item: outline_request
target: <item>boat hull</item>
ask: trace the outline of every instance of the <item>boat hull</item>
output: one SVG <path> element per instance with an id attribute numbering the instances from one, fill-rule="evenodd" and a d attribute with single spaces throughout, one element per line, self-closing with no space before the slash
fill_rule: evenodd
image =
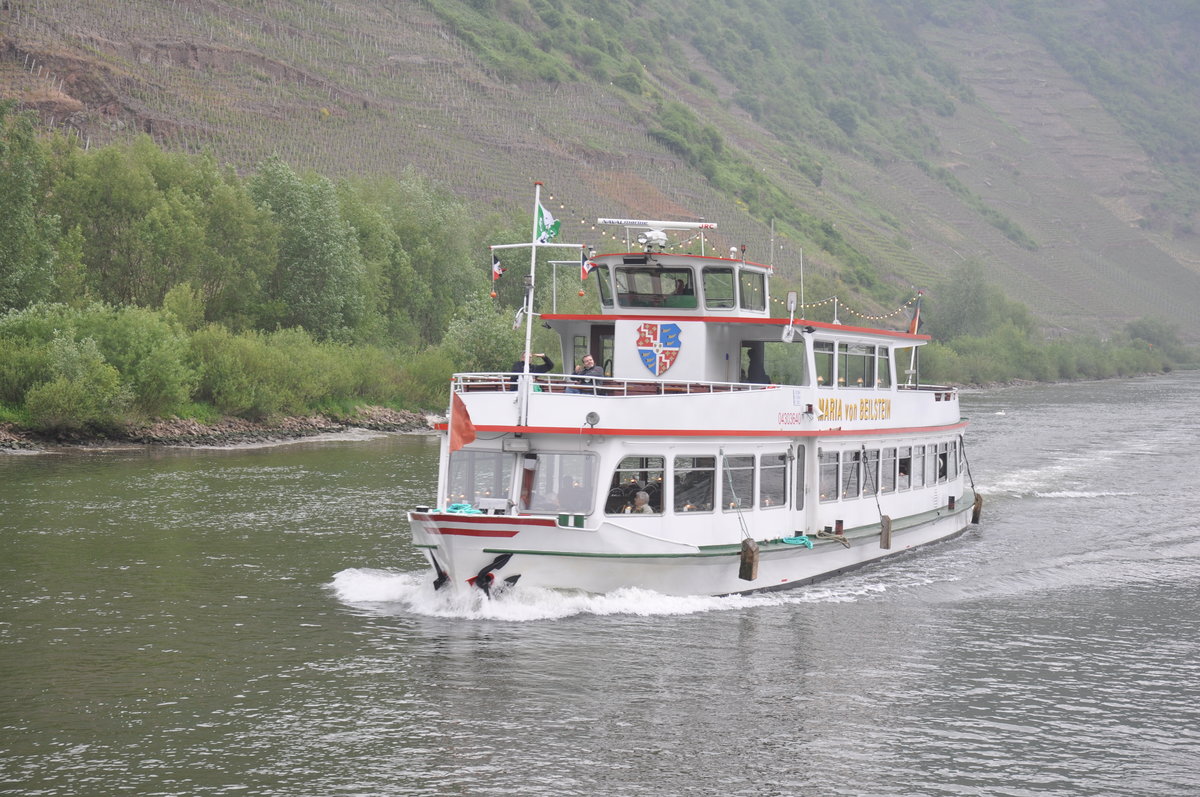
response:
<path id="1" fill-rule="evenodd" d="M 425 550 L 440 588 L 452 590 L 489 589 L 504 582 L 521 586 L 606 593 L 623 588 L 637 588 L 670 595 L 726 595 L 793 588 L 847 572 L 882 559 L 961 534 L 971 524 L 970 495 L 957 509 L 927 513 L 893 523 L 890 548 L 880 547 L 880 526 L 848 530 L 846 534 L 810 539 L 814 547 L 775 540 L 758 541 L 757 576 L 751 581 L 741 579 L 742 557 L 741 546 L 710 546 L 703 549 L 640 537 L 614 524 L 604 523 L 593 529 L 560 526 L 556 518 L 528 516 L 506 517 L 411 512 L 410 517 L 416 546 Z"/>

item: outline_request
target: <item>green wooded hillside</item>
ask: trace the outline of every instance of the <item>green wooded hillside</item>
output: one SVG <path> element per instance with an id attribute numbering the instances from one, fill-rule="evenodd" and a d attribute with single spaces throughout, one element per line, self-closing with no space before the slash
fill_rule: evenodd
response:
<path id="1" fill-rule="evenodd" d="M 0 8 L 0 92 L 18 103 L 5 114 L 0 304 L 24 314 L 123 313 L 141 307 L 189 338 L 211 323 L 237 339 L 300 329 L 313 346 L 372 348 L 409 362 L 420 353 L 432 373 L 479 354 L 441 349 L 470 323 L 491 324 L 471 301 L 488 283 L 485 243 L 524 238 L 533 180 L 544 181 L 569 239 L 609 246 L 591 222 L 602 214 L 717 220 L 717 246 L 746 246 L 748 257 L 777 265 L 777 294 L 797 285 L 803 258 L 810 317 L 821 318 L 831 294 L 863 315 L 885 314 L 925 289 L 933 334 L 958 348 L 930 352 L 927 375 L 962 381 L 1125 373 L 1187 358 L 1176 339 L 1200 340 L 1200 247 L 1195 228 L 1200 197 L 1200 93 L 1195 82 L 1197 14 L 1187 2 L 982 3 L 971 0 L 730 0 L 625 0 L 225 1 L 14 0 Z M 371 389 L 339 389 L 398 403 L 397 372 L 384 370 Z M 199 385 L 198 349 L 189 349 L 187 400 L 221 404 Z M 1149 358 L 1045 352 L 1120 347 L 1139 340 Z M 951 321 L 964 296 L 970 300 L 987 328 Z"/>
<path id="2" fill-rule="evenodd" d="M 39 112 L 44 123 L 95 144 L 145 131 L 169 151 L 205 151 L 245 172 L 275 154 L 294 167 L 332 177 L 395 176 L 412 167 L 476 207 L 525 207 L 532 180 L 542 179 L 582 228 L 599 214 L 670 215 L 719 219 L 728 240 L 795 278 L 801 248 L 808 268 L 826 275 L 837 290 L 864 294 L 884 307 L 914 286 L 928 288 L 966 258 L 982 260 L 1005 292 L 1028 305 L 1047 330 L 1095 332 L 1153 313 L 1179 325 L 1186 338 L 1199 339 L 1200 247 L 1195 225 L 1200 198 L 1200 92 L 1195 81 L 1197 13 L 1185 0 L 1032 3 L 1027 0 L 849 0 L 646 0 L 415 0 L 327 2 L 143 0 L 13 0 L 1 10 L 0 90 Z"/>

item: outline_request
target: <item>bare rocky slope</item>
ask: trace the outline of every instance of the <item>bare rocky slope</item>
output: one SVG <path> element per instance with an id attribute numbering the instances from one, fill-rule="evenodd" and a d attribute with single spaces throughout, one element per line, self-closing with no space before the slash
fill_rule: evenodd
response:
<path id="1" fill-rule="evenodd" d="M 719 246 L 747 244 L 749 257 L 774 263 L 784 277 L 796 278 L 802 246 L 807 269 L 834 269 L 833 259 L 801 241 L 780 238 L 771 252 L 769 220 L 752 218 L 741 203 L 717 190 L 647 132 L 647 102 L 594 82 L 512 82 L 499 79 L 424 3 L 417 0 L 313 2 L 194 0 L 5 0 L 0 6 L 0 92 L 39 112 L 45 123 L 94 146 L 145 131 L 169 149 L 213 152 L 246 171 L 276 151 L 295 166 L 331 175 L 398 174 L 410 165 L 475 203 L 528 207 L 535 179 L 545 183 L 571 240 L 594 241 L 596 216 L 699 217 L 720 222 Z M 930 288 L 967 257 L 981 260 L 1008 295 L 1031 306 L 1048 330 L 1102 332 L 1147 315 L 1176 323 L 1185 339 L 1200 341 L 1200 242 L 1188 223 L 1163 225 L 1155 203 L 1167 191 L 1166 180 L 1142 149 L 1038 41 L 1002 27 L 927 26 L 916 31 L 923 45 L 952 65 L 975 98 L 947 116 L 926 113 L 921 121 L 936 132 L 940 149 L 929 158 L 1027 233 L 1037 246 L 1025 248 L 1007 237 L 945 184 L 901 155 L 871 158 L 833 149 L 821 150 L 825 176 L 816 186 L 775 137 L 729 99 L 733 90 L 693 47 L 678 45 L 691 70 L 716 89 L 716 99 L 670 73 L 647 73 L 647 91 L 680 100 L 787 191 L 798 207 L 832 225 L 896 284 Z"/>

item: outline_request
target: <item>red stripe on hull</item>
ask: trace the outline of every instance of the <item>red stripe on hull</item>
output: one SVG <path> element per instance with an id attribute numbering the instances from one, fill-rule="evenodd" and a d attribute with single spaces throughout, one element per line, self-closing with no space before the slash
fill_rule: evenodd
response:
<path id="1" fill-rule="evenodd" d="M 467 515 L 455 513 L 423 514 L 412 513 L 413 520 L 425 523 L 429 532 L 443 535 L 496 538 L 510 538 L 516 536 L 521 530 L 512 526 L 537 527 L 556 527 L 556 520 L 545 518 L 524 518 L 508 516 Z M 494 528 L 501 525 L 508 528 Z"/>

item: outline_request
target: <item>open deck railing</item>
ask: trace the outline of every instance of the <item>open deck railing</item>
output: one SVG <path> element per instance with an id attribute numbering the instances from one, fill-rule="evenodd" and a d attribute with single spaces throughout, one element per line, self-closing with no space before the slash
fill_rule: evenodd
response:
<path id="1" fill-rule="evenodd" d="M 582 394 L 613 397 L 657 395 L 681 395 L 738 392 L 778 389 L 779 385 L 719 382 L 654 380 L 636 380 L 601 377 L 579 377 L 563 374 L 529 374 L 533 391 L 560 394 Z M 504 392 L 517 390 L 521 374 L 507 373 L 468 373 L 453 376 L 453 391 L 458 392 Z"/>

